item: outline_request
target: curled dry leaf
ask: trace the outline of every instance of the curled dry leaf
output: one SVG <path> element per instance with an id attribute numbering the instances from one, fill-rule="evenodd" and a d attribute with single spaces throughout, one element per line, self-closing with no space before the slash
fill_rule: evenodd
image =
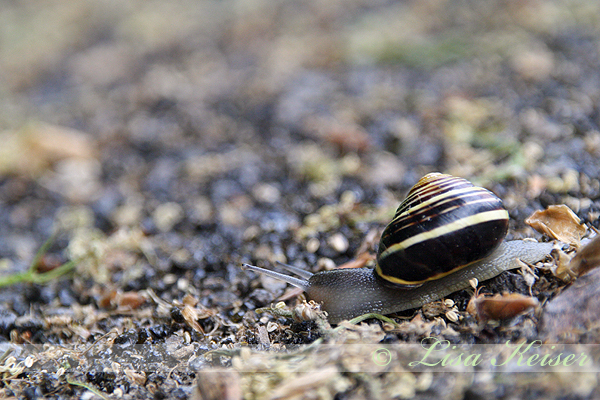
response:
<path id="1" fill-rule="evenodd" d="M 578 276 L 573 271 L 571 265 L 571 261 L 573 257 L 572 253 L 568 254 L 560 248 L 554 248 L 552 251 L 552 256 L 555 261 L 555 267 L 551 268 L 552 271 L 555 276 L 564 282 L 570 282 Z"/>
<path id="2" fill-rule="evenodd" d="M 133 291 L 123 292 L 114 289 L 108 291 L 102 295 L 98 302 L 98 306 L 109 309 L 110 308 L 131 309 L 137 309 L 145 303 L 147 299 L 142 293 Z"/>
<path id="3" fill-rule="evenodd" d="M 117 303 L 119 308 L 123 308 L 136 309 L 143 305 L 146 301 L 146 298 L 141 293 L 132 291 L 122 293 L 120 296 L 117 296 Z"/>
<path id="4" fill-rule="evenodd" d="M 188 293 L 189 294 L 186 294 L 182 300 L 182 303 L 191 307 L 195 307 L 199 302 L 198 298 L 197 298 L 193 296 Z"/>
<path id="5" fill-rule="evenodd" d="M 571 259 L 568 268 L 572 275 L 576 276 L 580 276 L 599 266 L 600 266 L 600 235 L 598 235 L 584 246 L 578 250 L 576 255 Z"/>
<path id="6" fill-rule="evenodd" d="M 510 319 L 520 314 L 529 309 L 537 307 L 539 303 L 537 299 L 532 297 L 523 295 L 516 293 L 511 293 L 497 294 L 491 297 L 485 297 L 485 295 L 476 292 L 467 305 L 467 312 L 475 316 L 478 321 L 483 322 L 490 320 L 503 320 Z"/>
<path id="7" fill-rule="evenodd" d="M 182 308 L 181 313 L 183 316 L 186 324 L 195 330 L 204 334 L 205 334 L 204 330 L 197 321 L 211 317 L 215 313 L 207 308 L 201 307 L 193 307 L 187 304 Z"/>
<path id="8" fill-rule="evenodd" d="M 586 228 L 574 212 L 570 208 L 565 205 L 553 205 L 542 211 L 536 211 L 524 222 L 539 232 L 545 234 L 554 239 L 576 246 L 578 246 L 582 237 L 586 232 Z"/>
<path id="9" fill-rule="evenodd" d="M 0 149 L 0 174 L 8 173 L 25 174 L 31 174 L 35 175 L 44 172 L 52 163 L 66 159 L 92 159 L 96 153 L 91 136 L 79 131 L 62 126 L 37 123 L 28 125 L 17 131 L 0 131 L 0 141 L 3 145 Z"/>

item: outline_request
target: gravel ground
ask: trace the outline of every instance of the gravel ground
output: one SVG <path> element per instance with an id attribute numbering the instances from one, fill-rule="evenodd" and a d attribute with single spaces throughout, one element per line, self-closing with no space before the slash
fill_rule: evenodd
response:
<path id="1" fill-rule="evenodd" d="M 240 269 L 242 262 L 270 267 L 276 260 L 315 271 L 346 263 L 374 252 L 379 235 L 410 187 L 425 173 L 439 171 L 467 178 L 501 196 L 511 216 L 509 238 L 543 237 L 523 222 L 534 211 L 555 204 L 567 204 L 590 230 L 600 227 L 600 4 L 596 1 L 404 1 L 400 2 L 240 0 L 163 2 L 154 0 L 131 2 L 53 0 L 42 2 L 3 2 L 0 8 L 0 351 L 14 349 L 0 358 L 0 397 L 6 398 L 247 399 L 280 398 L 356 399 L 417 398 L 592 398 L 600 395 L 594 368 L 576 374 L 562 370 L 522 372 L 518 367 L 472 373 L 451 369 L 410 370 L 404 362 L 423 338 L 433 336 L 460 345 L 502 344 L 506 342 L 599 343 L 597 308 L 584 311 L 585 321 L 568 321 L 558 334 L 547 320 L 561 318 L 565 311 L 556 302 L 542 319 L 547 299 L 559 299 L 566 285 L 546 269 L 537 270 L 533 293 L 543 307 L 502 323 L 478 323 L 465 312 L 471 291 L 450 295 L 452 302 L 402 313 L 386 322 L 374 319 L 333 329 L 322 320 L 297 321 L 286 315 L 287 307 L 258 313 L 285 294 L 292 309 L 298 296 L 283 284 Z M 527 275 L 507 273 L 484 285 L 489 291 L 530 293 Z M 399 352 L 391 364 L 368 363 L 382 345 Z M 567 293 L 576 299 L 595 284 L 584 282 Z"/>

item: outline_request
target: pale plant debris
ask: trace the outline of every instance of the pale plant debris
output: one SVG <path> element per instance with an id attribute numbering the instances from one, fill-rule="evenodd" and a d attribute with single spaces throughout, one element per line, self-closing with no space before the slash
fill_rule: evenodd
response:
<path id="1" fill-rule="evenodd" d="M 445 299 L 425 304 L 421 310 L 424 317 L 431 319 L 440 316 L 445 316 L 448 321 L 453 322 L 458 322 L 460 318 L 459 311 L 453 300 L 449 299 Z"/>

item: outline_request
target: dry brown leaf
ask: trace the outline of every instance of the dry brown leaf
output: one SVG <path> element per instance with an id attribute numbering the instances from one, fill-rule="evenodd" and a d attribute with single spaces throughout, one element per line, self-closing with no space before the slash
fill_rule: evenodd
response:
<path id="1" fill-rule="evenodd" d="M 59 160 L 68 159 L 89 159 L 95 156 L 94 142 L 89 136 L 82 132 L 62 126 L 46 124 L 31 124 L 17 131 L 8 131 L 0 132 L 0 141 L 3 145 L 0 149 L 0 173 L 35 175 L 41 173 L 51 164 Z"/>
<path id="2" fill-rule="evenodd" d="M 203 329 L 197 321 L 200 317 L 198 310 L 186 304 L 181 311 L 182 314 L 185 320 L 186 324 L 198 332 L 205 334 Z"/>
<path id="3" fill-rule="evenodd" d="M 182 303 L 191 307 L 195 307 L 199 302 L 199 300 L 195 297 L 188 293 L 189 294 L 186 294 L 182 300 Z"/>
<path id="4" fill-rule="evenodd" d="M 146 301 L 146 298 L 139 292 L 132 291 L 128 291 L 121 294 L 117 296 L 117 300 L 119 308 L 123 308 L 136 309 L 143 305 Z"/>
<path id="5" fill-rule="evenodd" d="M 502 320 L 511 319 L 529 309 L 537 307 L 539 303 L 536 298 L 515 293 L 511 293 L 497 294 L 491 297 L 486 297 L 482 293 L 481 295 L 476 292 L 471 299 L 467 307 L 467 312 L 475 316 L 478 321 L 485 322 L 489 320 Z"/>
<path id="6" fill-rule="evenodd" d="M 584 246 L 578 250 L 576 255 L 571 259 L 568 268 L 575 276 L 580 276 L 599 266 L 600 266 L 600 235 L 598 235 Z"/>
<path id="7" fill-rule="evenodd" d="M 547 235 L 551 238 L 576 246 L 578 246 L 581 239 L 587 230 L 575 213 L 571 209 L 565 205 L 553 205 L 542 211 L 536 211 L 524 222 L 539 232 Z"/>
<path id="8" fill-rule="evenodd" d="M 570 265 L 572 255 L 566 253 L 561 249 L 555 248 L 552 252 L 553 259 L 556 261 L 556 267 L 553 271 L 553 274 L 564 282 L 569 282 L 573 280 L 576 275 L 572 271 Z"/>

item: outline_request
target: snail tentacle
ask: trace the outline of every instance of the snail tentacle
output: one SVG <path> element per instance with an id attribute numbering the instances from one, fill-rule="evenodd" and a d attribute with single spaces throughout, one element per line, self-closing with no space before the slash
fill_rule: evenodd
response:
<path id="1" fill-rule="evenodd" d="M 311 278 L 314 274 L 311 272 L 291 265 L 283 263 L 279 261 L 276 261 L 276 264 L 289 271 L 290 272 L 295 274 L 307 280 Z"/>
<path id="2" fill-rule="evenodd" d="M 286 282 L 304 290 L 307 291 L 310 287 L 308 280 L 301 279 L 259 267 L 244 263 L 242 265 L 242 269 L 246 269 L 254 271 L 282 281 Z"/>

